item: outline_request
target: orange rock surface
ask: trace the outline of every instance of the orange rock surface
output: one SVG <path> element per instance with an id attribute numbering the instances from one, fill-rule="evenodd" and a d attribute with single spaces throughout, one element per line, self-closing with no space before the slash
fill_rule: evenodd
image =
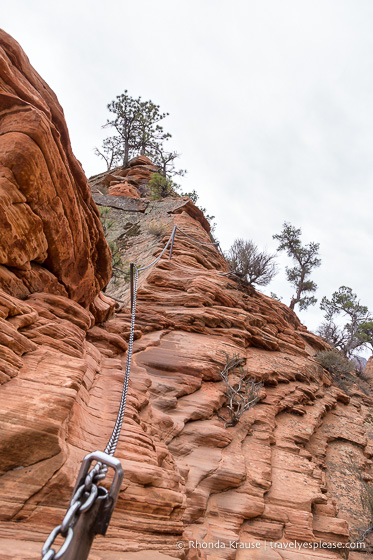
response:
<path id="1" fill-rule="evenodd" d="M 116 455 L 122 462 L 125 475 L 118 502 L 106 537 L 96 537 L 90 560 L 230 559 L 235 560 L 338 560 L 342 553 L 332 545 L 355 539 L 370 521 L 361 503 L 362 483 L 351 468 L 349 457 L 368 480 L 372 454 L 371 394 L 336 386 L 313 357 L 325 344 L 306 329 L 288 307 L 235 281 L 227 272 L 226 262 L 215 246 L 199 244 L 178 231 L 170 261 L 167 254 L 153 267 L 140 273 L 136 317 L 134 352 L 125 419 Z M 25 229 L 9 228 L 7 246 L 19 247 L 17 266 L 29 262 L 38 279 L 31 290 L 30 270 L 3 264 L 10 277 L 0 293 L 0 540 L 1 560 L 37 560 L 46 537 L 63 519 L 83 456 L 92 451 L 104 449 L 114 425 L 122 389 L 130 323 L 128 280 L 111 281 L 104 295 L 97 290 L 109 280 L 105 247 L 101 274 L 94 256 L 99 242 L 105 243 L 90 194 L 81 195 L 85 179 L 70 151 L 66 133 L 60 156 L 72 182 L 66 182 L 64 172 L 56 175 L 55 189 L 72 189 L 70 197 L 61 198 L 59 203 L 82 227 L 80 251 L 88 250 L 91 260 L 81 269 L 79 259 L 71 264 L 70 245 L 64 248 L 66 260 L 59 260 L 52 250 L 64 238 L 51 217 L 39 211 L 40 184 L 31 178 L 31 164 L 12 151 L 19 175 L 28 185 L 26 202 L 21 202 Z M 159 201 L 95 193 L 96 203 L 109 207 L 115 225 L 109 234 L 121 247 L 123 262 L 132 261 L 143 267 L 159 255 L 175 223 L 187 236 L 210 243 L 208 222 L 188 198 L 172 198 Z M 235 426 L 227 427 L 226 389 L 220 375 L 228 355 L 239 354 L 250 377 L 263 383 L 260 402 L 243 414 Z M 19 48 L 7 35 L 1 35 L 8 57 L 21 84 L 27 75 L 35 76 Z M 37 102 L 12 115 L 28 130 L 24 119 Z M 34 109 L 48 131 L 54 129 L 44 110 Z M 36 78 L 24 85 L 30 99 L 40 99 L 32 88 Z M 130 166 L 131 174 L 140 176 L 139 168 L 150 164 L 140 161 Z M 51 245 L 52 256 L 42 262 L 42 252 Z M 367 557 L 354 551 L 349 560 Z M 16 192 L 21 192 L 18 182 L 12 179 Z M 154 234 L 153 222 L 163 226 Z M 41 263 L 33 264 L 37 250 Z M 78 183 L 71 170 L 83 178 Z M 60 131 L 67 127 L 59 120 Z"/>
<path id="2" fill-rule="evenodd" d="M 159 171 L 159 168 L 151 162 L 149 158 L 145 156 L 138 156 L 129 161 L 128 166 L 124 166 L 118 167 L 108 172 L 99 174 L 90 178 L 90 183 L 94 191 L 104 194 L 119 196 L 133 197 L 137 198 L 146 194 L 147 189 L 147 185 L 152 174 Z"/>
<path id="3" fill-rule="evenodd" d="M 86 178 L 80 164 L 73 155 L 62 109 L 55 95 L 32 67 L 19 45 L 3 31 L 0 31 L 0 269 L 0 289 L 22 298 L 35 291 L 46 291 L 67 296 L 85 306 L 89 305 L 100 290 L 105 286 L 110 275 L 110 256 L 101 226 L 97 209 L 92 199 Z"/>
<path id="4" fill-rule="evenodd" d="M 115 183 L 108 189 L 108 193 L 109 195 L 118 196 L 124 196 L 136 198 L 140 198 L 139 192 L 127 182 L 118 182 L 120 183 Z"/>

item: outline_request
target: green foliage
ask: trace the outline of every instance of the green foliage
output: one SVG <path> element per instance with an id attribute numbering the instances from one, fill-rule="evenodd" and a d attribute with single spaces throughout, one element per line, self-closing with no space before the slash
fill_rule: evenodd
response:
<path id="1" fill-rule="evenodd" d="M 124 261 L 119 247 L 116 241 L 112 241 L 108 243 L 112 254 L 112 275 L 115 284 L 118 284 L 120 280 L 127 282 L 130 280 L 130 265 L 128 261 Z"/>
<path id="2" fill-rule="evenodd" d="M 197 203 L 199 196 L 196 191 L 197 190 L 194 190 L 190 192 L 184 192 L 179 195 L 184 197 L 187 196 L 192 200 L 192 201 L 195 205 Z"/>
<path id="3" fill-rule="evenodd" d="M 165 132 L 159 122 L 168 116 L 168 113 L 160 113 L 159 106 L 150 101 L 142 101 L 141 96 L 136 99 L 128 95 L 127 89 L 106 106 L 114 116 L 112 120 L 108 120 L 104 127 L 114 127 L 117 136 L 111 137 L 110 145 L 113 147 L 113 156 L 112 161 L 118 163 L 122 160 L 123 165 L 127 165 L 130 157 L 140 154 L 144 155 L 159 147 L 163 141 L 169 138 L 170 134 Z"/>
<path id="4" fill-rule="evenodd" d="M 278 251 L 286 251 L 287 255 L 297 264 L 292 268 L 286 267 L 286 272 L 287 278 L 291 285 L 295 288 L 296 292 L 292 298 L 290 304 L 290 308 L 294 310 L 295 304 L 299 305 L 300 310 L 305 310 L 311 305 L 315 304 L 318 300 L 312 294 L 316 291 L 317 287 L 316 283 L 308 278 L 313 270 L 321 265 L 321 260 L 318 255 L 319 251 L 319 244 L 312 242 L 304 246 L 301 244 L 301 229 L 293 227 L 290 223 L 284 222 L 282 232 L 271 237 L 279 241 Z"/>
<path id="5" fill-rule="evenodd" d="M 230 417 L 230 421 L 226 423 L 226 427 L 236 425 L 244 412 L 250 409 L 257 403 L 260 398 L 260 391 L 263 385 L 261 382 L 256 382 L 248 376 L 248 372 L 242 366 L 244 359 L 237 354 L 230 355 L 224 351 L 226 358 L 226 363 L 223 369 L 220 373 L 220 377 L 224 381 L 226 388 L 226 394 L 227 400 L 226 404 Z"/>
<path id="6" fill-rule="evenodd" d="M 350 360 L 345 357 L 342 353 L 337 350 L 333 349 L 334 350 L 327 350 L 318 352 L 315 358 L 317 362 L 329 372 L 330 372 L 334 379 L 335 378 L 353 372 L 355 369 L 355 364 Z"/>
<path id="7" fill-rule="evenodd" d="M 334 383 L 348 394 L 352 394 L 354 388 L 359 387 L 359 389 L 369 395 L 369 387 L 363 382 L 359 380 L 355 374 L 355 363 L 351 360 L 347 359 L 340 351 L 333 349 L 334 350 L 329 350 L 318 352 L 315 359 L 323 367 L 331 374 Z"/>
<path id="8" fill-rule="evenodd" d="M 114 220 L 110 219 L 108 216 L 110 212 L 110 208 L 108 207 L 99 207 L 101 223 L 102 225 L 105 236 L 106 238 L 110 230 L 114 224 Z"/>
<path id="9" fill-rule="evenodd" d="M 175 191 L 178 187 L 178 185 L 168 178 L 159 173 L 153 173 L 148 183 L 149 195 L 152 200 L 159 200 L 168 196 L 177 194 Z"/>
<path id="10" fill-rule="evenodd" d="M 227 260 L 234 273 L 241 278 L 246 279 L 250 286 L 256 284 L 262 286 L 268 285 L 278 271 L 274 262 L 275 256 L 259 251 L 257 246 L 251 241 L 246 241 L 242 239 L 236 239 L 226 255 Z"/>
<path id="11" fill-rule="evenodd" d="M 330 344 L 342 351 L 345 356 L 350 357 L 357 348 L 364 347 L 369 347 L 373 350 L 373 318 L 367 307 L 361 304 L 357 296 L 350 287 L 342 286 L 332 294 L 331 300 L 323 296 L 320 307 L 325 313 L 325 320 L 319 328 L 317 333 Z M 335 323 L 335 318 L 341 315 L 348 319 L 342 328 Z"/>
<path id="12" fill-rule="evenodd" d="M 166 177 L 171 177 L 175 175 L 184 175 L 186 170 L 175 168 L 175 161 L 179 156 L 178 152 L 165 150 L 163 143 L 171 138 L 171 134 L 164 131 L 160 122 L 167 117 L 169 113 L 161 113 L 159 105 L 154 104 L 151 100 L 143 101 L 140 95 L 137 99 L 130 96 L 127 89 L 106 106 L 114 117 L 107 121 L 103 128 L 112 127 L 116 133 L 104 140 L 101 149 L 95 148 L 95 154 L 105 160 L 108 170 L 118 165 L 126 166 L 131 158 L 140 155 L 146 155 L 159 167 L 160 173 Z"/>

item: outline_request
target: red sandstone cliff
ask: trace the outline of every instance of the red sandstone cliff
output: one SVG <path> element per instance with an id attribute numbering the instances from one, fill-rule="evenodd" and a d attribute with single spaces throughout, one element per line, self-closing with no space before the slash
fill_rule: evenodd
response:
<path id="1" fill-rule="evenodd" d="M 31 292 L 46 291 L 67 296 L 84 305 L 91 303 L 95 295 L 105 286 L 110 275 L 110 261 L 97 210 L 92 200 L 86 178 L 80 164 L 72 153 L 68 132 L 62 109 L 55 95 L 30 65 L 27 58 L 17 43 L 8 35 L 1 30 L 0 39 L 0 175 L 0 287 L 18 297 L 24 298 Z"/>
<path id="2" fill-rule="evenodd" d="M 351 472 L 346 458 L 351 455 L 360 470 L 368 472 L 371 461 L 373 429 L 369 414 L 372 398 L 355 388 L 346 391 L 331 384 L 330 376 L 312 358 L 324 343 L 305 329 L 288 307 L 259 293 L 243 288 L 230 277 L 218 274 L 227 270 L 223 257 L 211 246 L 200 246 L 178 232 L 171 262 L 165 258 L 140 276 L 133 362 L 125 420 L 117 452 L 125 470 L 125 479 L 107 537 L 95 539 L 91 560 L 168 559 L 172 558 L 301 560 L 342 558 L 338 550 L 283 548 L 293 542 L 344 542 L 370 523 L 360 502 L 361 482 Z M 40 559 L 41 543 L 64 515 L 82 458 L 91 450 L 104 449 L 113 426 L 120 397 L 130 321 L 128 304 L 118 305 L 98 291 L 109 281 L 108 253 L 96 207 L 81 168 L 72 155 L 62 111 L 54 95 L 33 70 L 16 42 L 1 32 L 1 84 L 0 158 L 2 169 L 0 188 L 1 220 L 0 253 L 0 413 L 2 428 L 0 435 L 0 546 L 3 559 Z M 190 200 L 177 197 L 152 202 L 143 195 L 152 164 L 140 158 L 127 169 L 96 177 L 92 182 L 96 204 L 107 207 L 116 225 L 109 231 L 123 252 L 123 259 L 145 266 L 158 254 L 175 224 L 192 237 L 209 242 L 207 221 Z M 243 415 L 236 426 L 227 428 L 220 417 L 225 414 L 225 389 L 219 374 L 225 362 L 225 353 L 241 355 L 251 376 L 265 384 L 261 402 Z M 111 282 L 107 292 L 128 302 L 128 283 Z M 260 549 L 233 548 L 229 542 L 259 543 Z M 226 543 L 225 548 L 194 548 L 193 543 Z M 163 233 L 155 236 L 150 223 L 163 223 Z M 265 549 L 265 541 L 285 546 Z M 349 559 L 364 558 L 354 551 Z"/>

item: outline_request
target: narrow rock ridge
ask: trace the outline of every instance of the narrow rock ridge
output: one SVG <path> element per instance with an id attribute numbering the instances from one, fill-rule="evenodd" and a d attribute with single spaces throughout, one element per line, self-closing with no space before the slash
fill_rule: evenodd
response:
<path id="1" fill-rule="evenodd" d="M 339 560 L 342 554 L 335 548 L 290 548 L 294 541 L 336 543 L 354 539 L 370 521 L 360 501 L 363 486 L 348 464 L 348 456 L 369 479 L 373 431 L 370 412 L 372 404 L 369 387 L 357 383 L 345 390 L 332 384 L 331 378 L 314 359 L 315 352 L 327 346 L 304 327 L 288 307 L 230 278 L 224 258 L 215 247 L 198 244 L 178 231 L 171 261 L 167 253 L 155 266 L 140 274 L 133 360 L 124 425 L 116 454 L 124 466 L 124 481 L 108 533 L 94 542 L 90 560 L 172 559 Z M 108 282 L 107 248 L 101 260 L 93 256 L 104 239 L 95 206 L 89 193 L 81 194 L 86 180 L 65 182 L 63 173 L 74 162 L 60 108 L 52 124 L 61 131 L 60 159 L 54 161 L 57 177 L 56 188 L 72 189 L 70 197 L 60 199 L 65 216 L 71 215 L 83 230 L 88 223 L 95 226 L 73 239 L 89 248 L 90 266 L 72 269 L 70 245 L 66 245 L 66 259 L 54 267 L 55 254 L 35 267 L 30 258 L 29 236 L 11 224 L 8 246 L 17 238 L 27 242 L 18 257 L 38 273 L 37 285 L 24 280 L 19 268 L 3 263 L 10 279 L 0 292 L 0 420 L 0 519 L 2 560 L 37 560 L 45 537 L 64 517 L 82 458 L 89 452 L 104 449 L 113 427 L 121 395 L 130 323 L 128 282 L 111 280 L 105 294 L 96 294 Z M 146 265 L 159 255 L 175 224 L 188 236 L 210 243 L 209 224 L 190 199 L 176 196 L 153 202 L 146 197 L 146 183 L 154 167 L 148 161 L 137 159 L 127 169 L 101 174 L 91 180 L 95 203 L 108 208 L 108 217 L 114 221 L 108 236 L 120 246 L 124 262 Z M 252 379 L 263 382 L 261 400 L 232 427 L 226 427 L 225 387 L 219 374 L 228 354 L 241 356 Z M 48 114 L 48 104 L 60 107 L 49 89 L 44 105 L 35 90 L 40 81 L 17 44 L 6 35 L 0 35 L 15 77 L 12 91 L 19 92 L 27 75 L 24 98 L 33 100 L 36 113 Z M 19 161 L 17 172 L 28 180 L 30 167 L 11 146 L 14 161 Z M 53 247 L 61 237 L 52 224 L 45 242 Z M 22 107 L 11 114 L 28 131 Z M 27 202 L 24 217 L 39 212 Z M 38 201 L 40 183 L 29 180 Z M 253 549 L 234 547 L 234 543 L 261 545 Z M 349 560 L 362 560 L 367 556 L 353 551 Z M 41 126 L 52 127 L 50 118 Z"/>

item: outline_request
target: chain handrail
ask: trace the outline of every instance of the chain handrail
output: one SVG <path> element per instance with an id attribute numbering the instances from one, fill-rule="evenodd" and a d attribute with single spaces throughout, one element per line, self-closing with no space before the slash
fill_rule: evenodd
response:
<path id="1" fill-rule="evenodd" d="M 147 265 L 139 268 L 132 262 L 130 267 L 131 281 L 131 320 L 126 363 L 121 400 L 113 430 L 104 452 L 93 452 L 84 459 L 69 506 L 62 523 L 54 528 L 46 540 L 42 549 L 42 560 L 85 560 L 88 556 L 94 536 L 99 533 L 105 534 L 118 495 L 123 474 L 120 462 L 113 457 L 117 447 L 123 423 L 128 391 L 129 379 L 132 361 L 139 273 L 148 269 L 156 264 L 162 257 L 171 243 L 169 258 L 171 260 L 176 231 L 178 231 L 195 242 L 204 245 L 219 246 L 218 242 L 206 242 L 198 240 L 181 230 L 178 226 L 174 225 L 172 232 L 165 246 L 157 258 Z M 106 476 L 109 467 L 114 468 L 117 472 L 109 494 L 107 490 L 99 484 Z M 63 536 L 65 540 L 57 553 L 52 547 L 58 535 Z M 84 519 L 90 522 L 90 534 L 84 540 Z M 96 460 L 95 466 L 89 470 L 91 460 Z M 104 517 L 104 521 L 98 519 L 100 515 Z M 81 523 L 82 515 L 86 516 Z M 115 490 L 111 496 L 115 482 Z M 105 508 L 101 505 L 105 503 Z"/>

